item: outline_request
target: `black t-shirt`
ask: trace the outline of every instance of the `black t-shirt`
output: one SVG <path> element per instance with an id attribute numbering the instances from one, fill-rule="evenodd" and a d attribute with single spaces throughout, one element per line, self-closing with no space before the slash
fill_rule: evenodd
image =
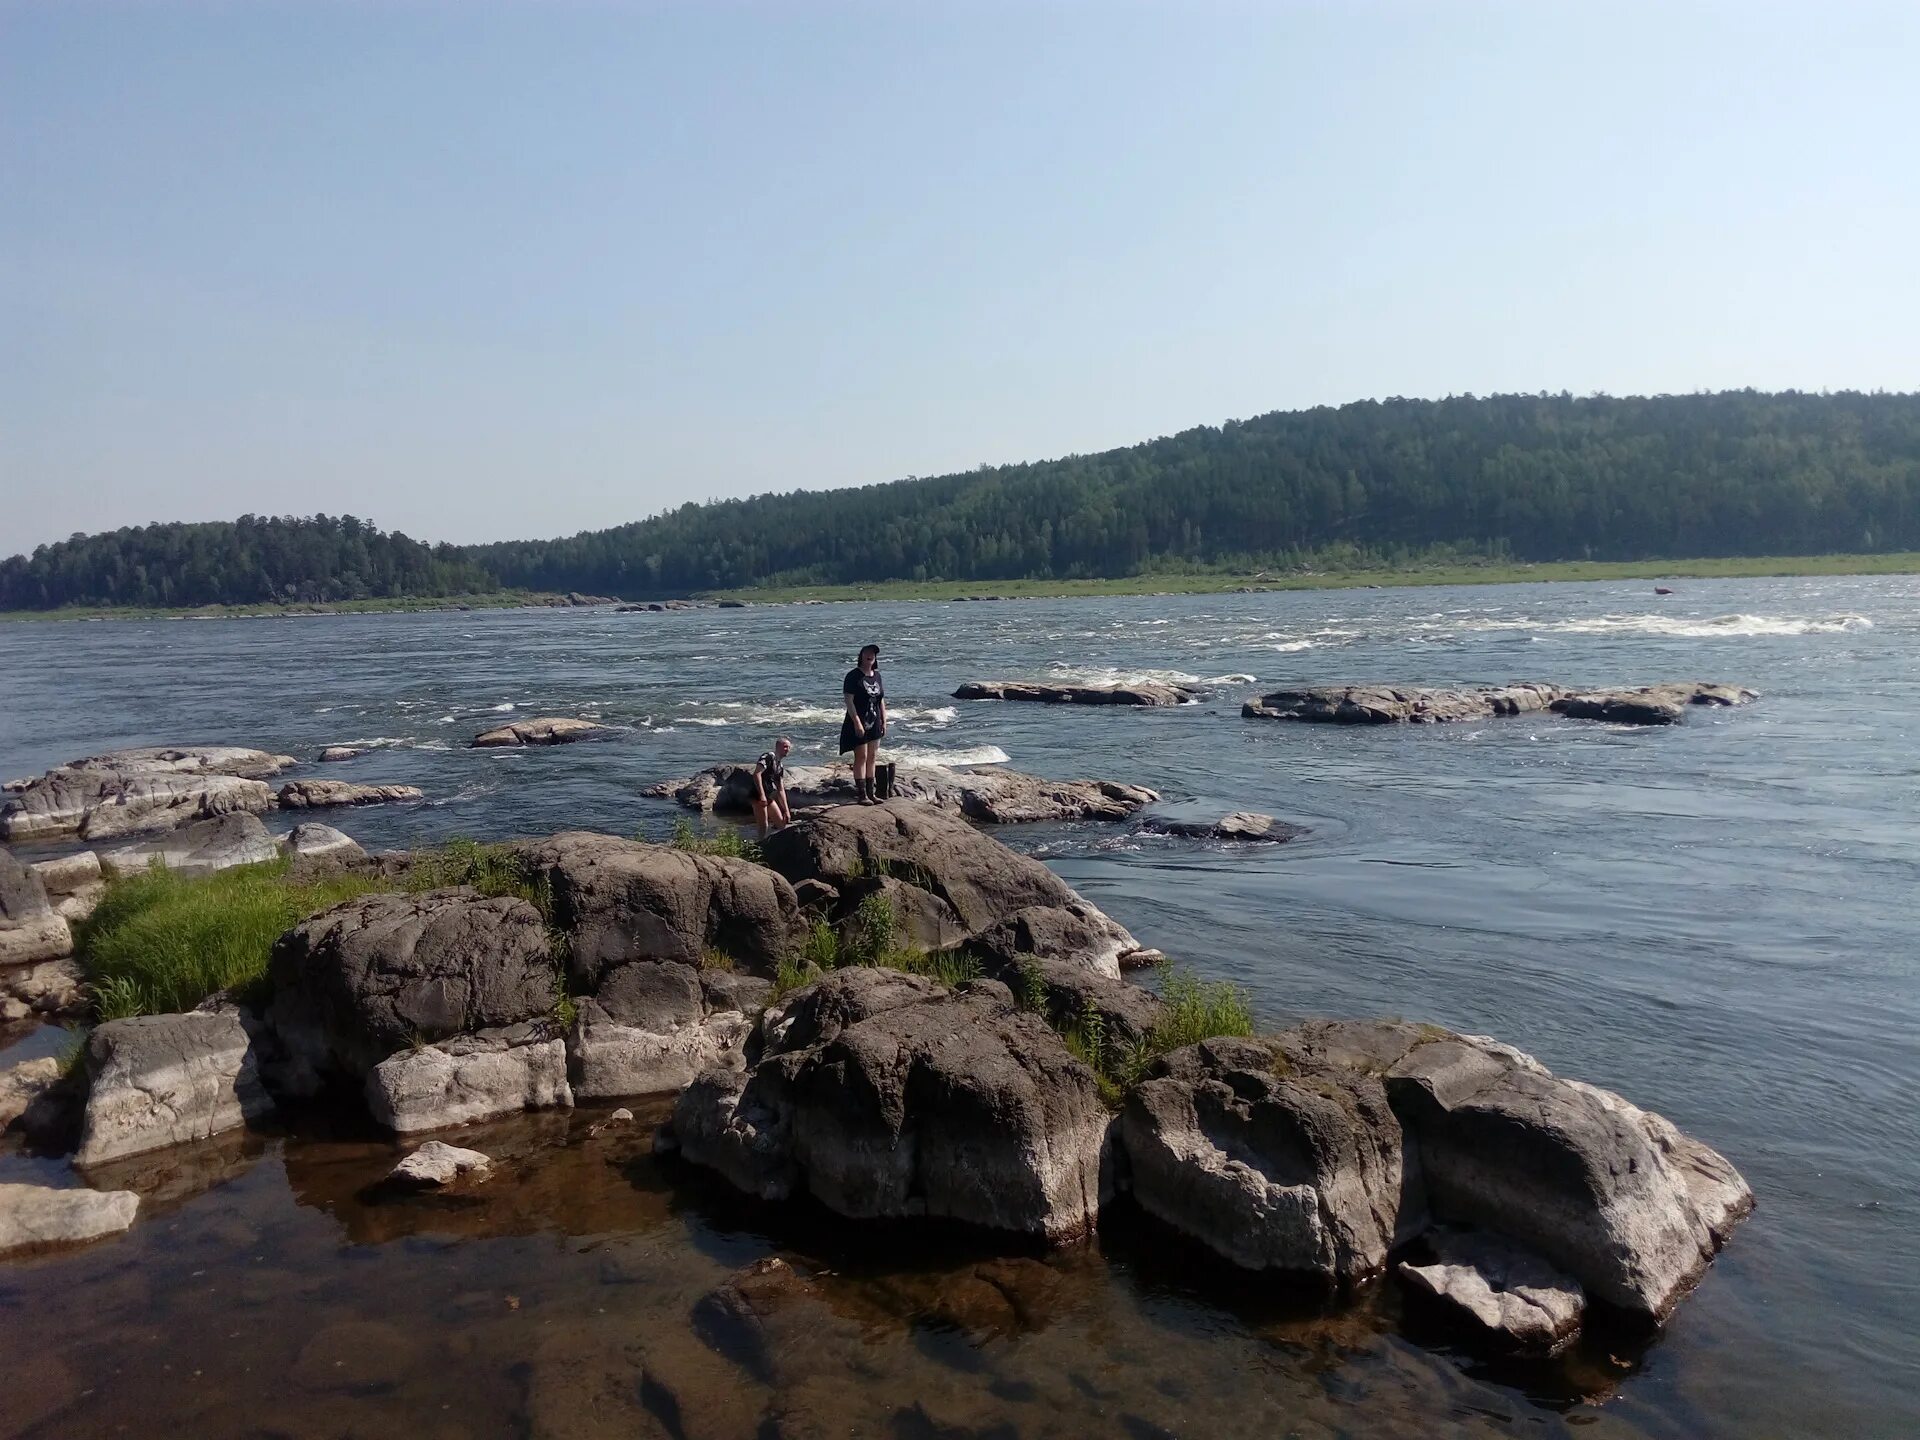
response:
<path id="1" fill-rule="evenodd" d="M 783 763 L 773 751 L 763 753 L 756 764 L 756 773 L 760 776 L 763 793 L 771 800 L 783 782 Z"/>
<path id="2" fill-rule="evenodd" d="M 870 731 L 878 726 L 880 701 L 884 698 L 884 686 L 878 667 L 870 676 L 857 667 L 848 672 L 843 682 L 843 694 L 854 696 L 854 711 L 864 729 Z"/>

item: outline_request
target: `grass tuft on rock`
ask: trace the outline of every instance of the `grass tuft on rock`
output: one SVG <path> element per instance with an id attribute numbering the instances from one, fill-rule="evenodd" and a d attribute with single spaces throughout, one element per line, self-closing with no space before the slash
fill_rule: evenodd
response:
<path id="1" fill-rule="evenodd" d="M 675 821 L 670 841 L 672 847 L 683 852 L 759 862 L 760 852 L 757 843 L 749 840 L 736 828 L 727 825 L 715 830 L 701 831 L 682 816 Z"/>

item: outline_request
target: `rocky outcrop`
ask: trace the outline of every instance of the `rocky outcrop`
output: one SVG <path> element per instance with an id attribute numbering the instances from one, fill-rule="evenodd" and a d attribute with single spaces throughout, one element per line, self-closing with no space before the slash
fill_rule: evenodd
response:
<path id="1" fill-rule="evenodd" d="M 357 1080 L 396 1052 L 491 1028 L 514 1026 L 547 1015 L 555 1002 L 556 982 L 545 924 L 534 906 L 515 898 L 484 898 L 468 888 L 455 888 L 408 895 L 378 894 L 347 900 L 299 923 L 276 941 L 268 970 L 274 994 L 266 1014 L 285 1054 L 269 1079 L 295 1094 L 312 1094 L 331 1071 Z"/>
<path id="2" fill-rule="evenodd" d="M 1579 1332 L 1585 1311 L 1585 1297 L 1579 1283 L 1533 1255 L 1480 1233 L 1440 1230 L 1426 1239 L 1431 1258 L 1423 1263 L 1403 1261 L 1395 1269 L 1404 1284 L 1450 1322 L 1465 1329 L 1475 1344 L 1502 1353 L 1547 1357 L 1565 1348 Z"/>
<path id="3" fill-rule="evenodd" d="M 85 976 L 77 960 L 69 957 L 19 965 L 0 965 L 0 1021 L 19 1021 L 35 1015 L 55 1020 L 79 1015 L 86 1006 Z"/>
<path id="4" fill-rule="evenodd" d="M 320 859 L 349 860 L 365 856 L 366 852 L 356 841 L 337 829 L 319 822 L 304 822 L 294 827 L 279 843 L 282 850 L 290 856 Z"/>
<path id="5" fill-rule="evenodd" d="M 236 813 L 194 822 L 154 838 L 99 850 L 100 863 L 109 874 L 138 874 L 156 862 L 182 875 L 202 875 L 229 868 L 275 860 L 281 855 L 279 844 L 254 813 Z"/>
<path id="6" fill-rule="evenodd" d="M 85 1189 L 56 1189 L 39 1185 L 0 1183 L 0 1258 L 80 1244 L 124 1231 L 131 1225 L 139 1205 L 139 1196 L 127 1191 L 107 1192 Z"/>
<path id="7" fill-rule="evenodd" d="M 400 1161 L 389 1173 L 387 1180 L 390 1185 L 405 1189 L 428 1189 L 445 1187 L 465 1175 L 483 1179 L 492 1166 L 491 1158 L 480 1151 L 453 1146 L 436 1139 L 424 1143 Z"/>
<path id="8" fill-rule="evenodd" d="M 425 797 L 418 787 L 403 785 L 368 785 L 332 780 L 309 779 L 288 783 L 278 793 L 278 802 L 282 809 L 319 808 L 419 801 Z"/>
<path id="9" fill-rule="evenodd" d="M 1754 1202 L 1742 1178 L 1722 1156 L 1607 1091 L 1555 1077 L 1535 1060 L 1495 1041 L 1395 1022 L 1322 1022 L 1305 1024 L 1264 1041 L 1212 1041 L 1165 1056 L 1128 1101 L 1121 1128 L 1137 1197 L 1147 1211 L 1249 1268 L 1305 1269 L 1336 1282 L 1377 1271 L 1389 1250 L 1438 1222 L 1484 1230 L 1543 1258 L 1578 1281 L 1589 1296 L 1637 1317 L 1663 1320 Z"/>
<path id="10" fill-rule="evenodd" d="M 1096 1222 L 1105 1184 L 1108 1120 L 1091 1073 L 1040 1018 L 1020 1010 L 1002 984 L 978 981 L 951 992 L 930 979 L 856 966 L 833 973 L 765 1012 L 748 1047 L 756 1062 L 746 1071 L 708 1070 L 683 1092 L 674 1111 L 670 1140 L 689 1161 L 714 1169 L 746 1191 L 773 1200 L 804 1192 L 846 1217 L 944 1218 L 1059 1242 L 1084 1237 Z"/>
<path id="11" fill-rule="evenodd" d="M 1202 698 L 1201 692 L 1186 686 L 1156 682 L 1132 684 L 1082 685 L 1018 681 L 967 682 L 953 692 L 953 698 L 963 700 L 994 700 L 1106 706 L 1163 707 L 1195 703 Z"/>
<path id="12" fill-rule="evenodd" d="M 1216 1039 L 1164 1056 L 1127 1100 L 1120 1125 L 1135 1199 L 1147 1211 L 1245 1268 L 1309 1274 L 1331 1285 L 1378 1273 L 1401 1231 L 1404 1175 L 1399 1132 L 1380 1081 L 1358 1070 L 1334 1072 L 1324 1063 L 1296 1067 L 1272 1042 Z"/>
<path id="13" fill-rule="evenodd" d="M 262 1084 L 246 1019 L 238 1009 L 228 1006 L 181 1014 L 144 1016 L 107 1022 L 94 1030 L 87 1042 L 87 1062 L 91 1080 L 76 1165 L 94 1165 L 225 1132 L 269 1114 L 275 1107 Z"/>
<path id="14" fill-rule="evenodd" d="M 1141 820 L 1140 829 L 1147 833 L 1194 839 L 1210 839 L 1231 842 L 1253 842 L 1284 843 L 1309 833 L 1308 828 L 1280 821 L 1269 815 L 1255 812 L 1232 812 L 1215 821 L 1191 820 L 1149 815 Z"/>
<path id="15" fill-rule="evenodd" d="M 236 811 L 263 811 L 272 805 L 272 791 L 261 781 L 296 763 L 289 757 L 235 747 L 151 748 L 113 752 L 69 763 L 33 780 L 14 784 L 0 810 L 0 840 L 41 840 L 75 834 L 85 840 L 102 840 L 159 830 Z"/>
<path id="16" fill-rule="evenodd" d="M 895 770 L 892 798 L 914 801 L 988 823 L 1123 819 L 1160 798 L 1155 791 L 1117 782 L 1093 780 L 1056 781 L 994 767 L 960 768 L 903 764 Z M 688 779 L 657 783 L 643 792 L 651 797 L 672 799 L 686 808 L 717 813 L 752 814 L 752 766 L 730 764 L 712 767 Z M 839 804 L 856 799 L 848 766 L 791 766 L 786 770 L 788 794 L 796 805 Z"/>
<path id="17" fill-rule="evenodd" d="M 69 924 L 51 905 L 41 875 L 6 852 L 0 850 L 0 984 L 13 968 L 33 965 L 70 955 L 73 945 Z"/>
<path id="18" fill-rule="evenodd" d="M 517 853 L 535 882 L 549 889 L 555 923 L 568 937 L 568 971 L 576 991 L 594 992 L 609 969 L 633 960 L 668 960 L 701 967 L 715 950 L 749 970 L 771 975 L 804 936 L 797 898 L 781 874 L 744 860 L 696 854 L 664 846 L 588 832 L 565 832 L 520 847 Z"/>
<path id="19" fill-rule="evenodd" d="M 569 1077 L 577 1100 L 679 1091 L 706 1068 L 739 1068 L 753 1013 L 764 1005 L 773 988 L 767 980 L 720 971 L 701 971 L 686 963 L 642 960 L 618 966 L 608 973 L 596 994 L 577 1000 L 577 1014 L 567 1040 Z"/>
<path id="20" fill-rule="evenodd" d="M 521 1025 L 457 1035 L 440 1043 L 402 1050 L 379 1063 L 368 1076 L 365 1091 L 368 1108 L 375 1121 L 402 1135 L 475 1122 L 528 1110 L 573 1107 L 564 1042 L 542 1020 Z"/>
<path id="21" fill-rule="evenodd" d="M 553 745 L 600 737 L 613 732 L 610 727 L 584 719 L 564 717 L 540 717 L 512 722 L 477 734 L 470 743 L 472 747 L 535 746 Z"/>
<path id="22" fill-rule="evenodd" d="M 980 937 L 982 949 L 1005 962 L 1023 953 L 1051 954 L 1116 979 L 1122 956 L 1140 947 L 1125 929 L 1078 896 L 1043 864 L 1018 854 L 952 814 L 897 799 L 878 806 L 841 806 L 810 814 L 768 837 L 762 847 L 763 862 L 793 882 L 820 881 L 838 892 L 837 919 L 849 914 L 880 877 L 925 896 L 925 910 L 950 920 L 956 944 Z"/>
<path id="23" fill-rule="evenodd" d="M 1243 717 L 1344 724 L 1437 723 L 1480 720 L 1549 710 L 1569 716 L 1635 724 L 1669 724 L 1679 722 L 1689 705 L 1741 705 L 1757 698 L 1757 692 L 1740 687 L 1702 682 L 1675 682 L 1635 689 L 1579 690 L 1541 683 L 1519 683 L 1495 687 L 1443 688 L 1400 688 L 1380 686 L 1332 686 L 1277 691 L 1243 704 Z"/>
<path id="24" fill-rule="evenodd" d="M 28 867 L 39 876 L 52 908 L 72 925 L 89 917 L 104 892 L 104 878 L 98 855 L 90 850 L 81 850 L 74 854 L 32 864 Z"/>

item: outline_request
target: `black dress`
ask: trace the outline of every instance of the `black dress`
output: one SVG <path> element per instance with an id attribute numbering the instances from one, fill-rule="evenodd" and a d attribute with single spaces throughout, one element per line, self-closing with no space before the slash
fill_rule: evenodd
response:
<path id="1" fill-rule="evenodd" d="M 880 717 L 880 706 L 884 696 L 884 684 L 878 668 L 869 676 L 857 667 L 848 672 L 843 681 L 843 695 L 853 697 L 854 709 L 864 733 L 857 733 L 852 715 L 842 721 L 839 750 L 841 754 L 849 753 L 865 742 L 877 740 L 885 734 Z"/>

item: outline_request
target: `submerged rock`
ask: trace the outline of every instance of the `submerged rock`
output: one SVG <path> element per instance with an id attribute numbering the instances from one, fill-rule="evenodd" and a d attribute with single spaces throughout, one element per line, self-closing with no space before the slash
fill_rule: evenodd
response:
<path id="1" fill-rule="evenodd" d="M 1144 707 L 1163 707 L 1195 703 L 1202 698 L 1201 692 L 1186 686 L 1157 682 L 1129 684 L 1083 685 L 1016 681 L 967 682 L 953 692 L 953 698 L 963 700 L 997 700 L 1060 704 Z"/>
<path id="2" fill-rule="evenodd" d="M 1501 1351 L 1529 1355 L 1551 1355 L 1566 1347 L 1580 1331 L 1586 1300 L 1580 1284 L 1536 1256 L 1483 1234 L 1442 1230 L 1426 1238 L 1434 1258 L 1428 1263 L 1401 1262 L 1395 1269 L 1401 1280 L 1458 1324 L 1465 1326 L 1479 1342 Z"/>
<path id="3" fill-rule="evenodd" d="M 553 745 L 593 738 L 611 733 L 611 728 L 594 721 L 567 717 L 539 717 L 509 723 L 477 734 L 470 743 L 472 747 L 532 746 Z"/>
<path id="4" fill-rule="evenodd" d="M 424 1143 L 404 1158 L 389 1172 L 388 1181 L 398 1187 L 423 1189 L 443 1187 L 463 1176 L 471 1174 L 483 1177 L 491 1167 L 491 1158 L 482 1152 L 453 1146 L 436 1139 Z"/>
<path id="5" fill-rule="evenodd" d="M 263 811 L 272 805 L 272 792 L 262 781 L 295 763 L 291 757 L 236 747 L 156 747 L 112 752 L 59 766 L 37 779 L 11 784 L 8 798 L 0 808 L 0 839 L 16 841 L 74 835 L 90 841 L 158 830 L 237 811 Z"/>
<path id="6" fill-rule="evenodd" d="M 107 1192 L 85 1189 L 60 1189 L 28 1184 L 0 1183 L 0 1258 L 83 1243 L 123 1231 L 131 1225 L 139 1205 L 139 1196 L 127 1191 Z"/>
<path id="7" fill-rule="evenodd" d="M 273 1112 L 274 1106 L 261 1081 L 254 1053 L 254 1040 L 239 1009 L 230 1006 L 179 1014 L 143 1016 L 106 1022 L 93 1031 L 87 1042 L 87 1062 L 91 1078 L 76 1165 L 93 1165 L 222 1133 Z"/>
<path id="8" fill-rule="evenodd" d="M 1159 799 L 1158 793 L 1142 787 L 1097 780 L 1056 781 L 995 767 L 962 768 L 927 765 L 900 765 L 894 772 L 892 798 L 915 801 L 989 823 L 1123 819 Z M 692 810 L 751 815 L 754 789 L 751 765 L 728 764 L 712 767 L 690 778 L 657 783 L 643 792 L 651 797 L 671 799 Z M 838 764 L 826 766 L 790 766 L 786 772 L 789 797 L 796 805 L 839 804 L 855 800 L 850 768 Z"/>
<path id="9" fill-rule="evenodd" d="M 318 808 L 418 801 L 425 797 L 418 787 L 403 785 L 368 785 L 332 780 L 309 779 L 288 783 L 278 792 L 278 802 L 282 809 Z"/>
<path id="10" fill-rule="evenodd" d="M 139 874 L 157 861 L 168 869 L 184 875 L 202 875 L 229 868 L 275 860 L 281 855 L 279 844 L 255 813 L 236 813 L 194 822 L 155 838 L 100 850 L 100 864 L 111 874 Z"/>
<path id="11" fill-rule="evenodd" d="M 545 923 L 534 907 L 519 898 L 485 898 L 468 888 L 454 888 L 415 894 L 374 894 L 344 901 L 297 924 L 275 942 L 269 971 L 274 993 L 267 1015 L 285 1053 L 273 1081 L 297 1094 L 314 1094 L 329 1071 L 360 1078 L 397 1051 L 493 1027 L 512 1026 L 547 1015 L 555 1001 L 555 977 Z"/>
<path id="12" fill-rule="evenodd" d="M 713 1067 L 736 1068 L 743 1064 L 744 1044 L 752 1025 L 747 1012 L 758 1008 L 772 992 L 770 981 L 720 972 L 703 972 L 680 962 L 641 960 L 621 965 L 608 972 L 595 995 L 580 999 L 568 1039 L 569 1077 L 577 1100 L 678 1091 L 702 1071 Z"/>
<path id="13" fill-rule="evenodd" d="M 668 846 L 575 830 L 520 846 L 517 852 L 536 883 L 548 887 L 555 923 L 568 937 L 568 968 L 577 991 L 597 990 L 606 971 L 632 960 L 670 960 L 701 967 L 714 951 L 747 968 L 771 975 L 804 936 L 798 901 L 786 879 L 766 867 L 745 860 L 689 853 Z"/>
<path id="14" fill-rule="evenodd" d="M 949 812 L 897 800 L 876 806 L 839 806 L 806 816 L 768 837 L 762 847 L 764 863 L 794 882 L 821 881 L 839 893 L 839 912 L 853 912 L 878 876 L 925 897 L 927 911 L 955 929 L 952 944 L 980 937 L 982 949 L 1004 962 L 1021 953 L 1042 953 L 1037 936 L 1054 936 L 1053 958 L 1065 959 L 1117 979 L 1122 955 L 1140 948 L 1128 931 L 1081 898 L 1042 863 L 1018 854 Z"/>
<path id="15" fill-rule="evenodd" d="M 1244 717 L 1342 724 L 1433 723 L 1478 720 L 1548 710 L 1574 717 L 1634 724 L 1667 724 L 1679 722 L 1689 705 L 1740 705 L 1758 698 L 1758 692 L 1741 687 L 1703 682 L 1672 682 L 1634 689 L 1580 690 L 1540 683 L 1519 683 L 1495 687 L 1437 688 L 1401 688 L 1381 686 L 1331 686 L 1277 691 L 1243 704 Z"/>
<path id="16" fill-rule="evenodd" d="M 1254 812 L 1233 812 L 1216 821 L 1200 821 L 1151 816 L 1143 818 L 1140 828 L 1145 832 L 1185 838 L 1210 839 L 1239 842 L 1262 841 L 1273 843 L 1283 843 L 1309 833 L 1308 828 L 1279 821 L 1270 815 Z"/>
<path id="17" fill-rule="evenodd" d="M 747 1071 L 709 1070 L 681 1094 L 671 1131 L 685 1159 L 716 1170 L 747 1192 L 774 1200 L 805 1191 L 842 1216 L 942 1218 L 1063 1242 L 1087 1235 L 1096 1222 L 1104 1186 L 1109 1116 L 1100 1102 L 1093 1074 L 1040 1018 L 1020 1010 L 1002 984 L 978 981 L 953 992 L 927 978 L 856 966 L 833 973 L 764 1013 L 749 1044 L 756 1061 Z"/>
<path id="18" fill-rule="evenodd" d="M 443 1128 L 531 1110 L 573 1107 L 564 1043 L 543 1023 L 535 1023 L 459 1035 L 442 1042 L 403 1050 L 375 1066 L 366 1081 L 366 1100 L 374 1120 L 401 1135 Z"/>

